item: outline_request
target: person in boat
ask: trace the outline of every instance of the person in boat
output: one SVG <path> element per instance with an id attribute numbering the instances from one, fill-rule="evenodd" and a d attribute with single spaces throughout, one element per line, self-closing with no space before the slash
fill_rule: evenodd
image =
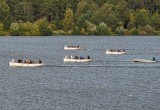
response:
<path id="1" fill-rule="evenodd" d="M 12 63 L 16 63 L 16 60 L 14 59 L 12 59 Z"/>
<path id="2" fill-rule="evenodd" d="M 69 58 L 66 54 L 64 57 L 65 58 Z"/>
<path id="3" fill-rule="evenodd" d="M 39 58 L 39 64 L 43 63 L 42 62 Z"/>
<path id="4" fill-rule="evenodd" d="M 78 59 L 80 57 L 76 56 L 75 55 L 75 59 Z"/>
<path id="5" fill-rule="evenodd" d="M 88 54 L 87 58 L 90 59 L 90 56 Z"/>
<path id="6" fill-rule="evenodd" d="M 23 61 L 20 59 L 18 59 L 18 63 L 22 63 Z"/>
<path id="7" fill-rule="evenodd" d="M 80 56 L 80 59 L 84 59 L 84 57 Z"/>
<path id="8" fill-rule="evenodd" d="M 31 60 L 30 64 L 34 64 L 34 61 Z"/>
<path id="9" fill-rule="evenodd" d="M 27 59 L 26 60 L 26 64 L 31 64 L 31 60 Z"/>
<path id="10" fill-rule="evenodd" d="M 152 57 L 152 61 L 156 61 L 155 57 Z"/>
<path id="11" fill-rule="evenodd" d="M 74 58 L 71 54 L 71 59 L 75 59 Z"/>

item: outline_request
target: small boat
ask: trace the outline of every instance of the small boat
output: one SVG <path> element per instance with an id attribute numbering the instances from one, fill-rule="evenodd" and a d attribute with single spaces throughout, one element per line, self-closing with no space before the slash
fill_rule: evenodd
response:
<path id="1" fill-rule="evenodd" d="M 124 50 L 119 50 L 111 49 L 107 49 L 106 52 L 106 54 L 112 54 L 116 55 L 125 54 L 127 52 Z"/>
<path id="2" fill-rule="evenodd" d="M 75 57 L 71 55 L 70 57 L 66 56 L 63 58 L 64 62 L 88 62 L 92 61 L 90 57 L 89 56 L 85 58 L 81 57 L 79 57 L 75 56 Z"/>
<path id="3" fill-rule="evenodd" d="M 85 47 L 75 46 L 66 46 L 65 45 L 64 50 L 82 50 L 87 49 Z"/>
<path id="4" fill-rule="evenodd" d="M 158 61 L 153 60 L 149 60 L 137 58 L 132 60 L 135 62 L 139 62 L 146 63 L 154 63 Z"/>
<path id="5" fill-rule="evenodd" d="M 39 60 L 39 62 L 32 62 L 34 61 L 29 62 L 29 60 L 25 60 L 25 62 L 22 61 L 24 60 L 18 60 L 18 62 L 16 62 L 13 58 L 12 61 L 9 62 L 9 65 L 12 67 L 40 67 L 45 65 L 42 63 L 43 62 Z"/>

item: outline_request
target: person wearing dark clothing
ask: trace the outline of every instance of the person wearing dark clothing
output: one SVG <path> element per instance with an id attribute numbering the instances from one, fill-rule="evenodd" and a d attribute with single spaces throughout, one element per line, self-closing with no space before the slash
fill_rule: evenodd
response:
<path id="1" fill-rule="evenodd" d="M 39 58 L 39 62 L 41 65 L 42 62 Z"/>

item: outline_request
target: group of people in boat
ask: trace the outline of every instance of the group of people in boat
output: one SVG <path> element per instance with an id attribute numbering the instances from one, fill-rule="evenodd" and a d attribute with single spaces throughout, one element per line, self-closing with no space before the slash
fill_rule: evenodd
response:
<path id="1" fill-rule="evenodd" d="M 75 56 L 69 55 L 71 56 L 64 56 L 64 58 L 69 59 L 91 59 L 89 55 L 86 57 L 79 56 Z"/>
<path id="2" fill-rule="evenodd" d="M 107 49 L 107 51 L 112 52 L 125 52 L 125 50 L 121 50 L 111 49 Z"/>
<path id="3" fill-rule="evenodd" d="M 81 46 L 67 46 L 65 47 L 74 48 L 79 48 Z"/>
<path id="4" fill-rule="evenodd" d="M 37 63 L 41 64 L 42 62 L 40 59 L 36 61 L 31 60 L 27 59 L 26 60 L 18 59 L 17 63 L 22 63 L 29 64 L 33 64 Z M 11 62 L 16 63 L 16 60 L 14 59 L 11 60 L 13 61 Z"/>

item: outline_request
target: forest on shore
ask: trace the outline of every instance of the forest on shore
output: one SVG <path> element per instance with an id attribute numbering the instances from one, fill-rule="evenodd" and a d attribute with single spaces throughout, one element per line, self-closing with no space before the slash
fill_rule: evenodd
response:
<path id="1" fill-rule="evenodd" d="M 160 35 L 160 0 L 0 0 L 0 36 L 43 36 L 66 35 L 123 35 L 127 35 L 125 36 L 132 35 Z"/>

